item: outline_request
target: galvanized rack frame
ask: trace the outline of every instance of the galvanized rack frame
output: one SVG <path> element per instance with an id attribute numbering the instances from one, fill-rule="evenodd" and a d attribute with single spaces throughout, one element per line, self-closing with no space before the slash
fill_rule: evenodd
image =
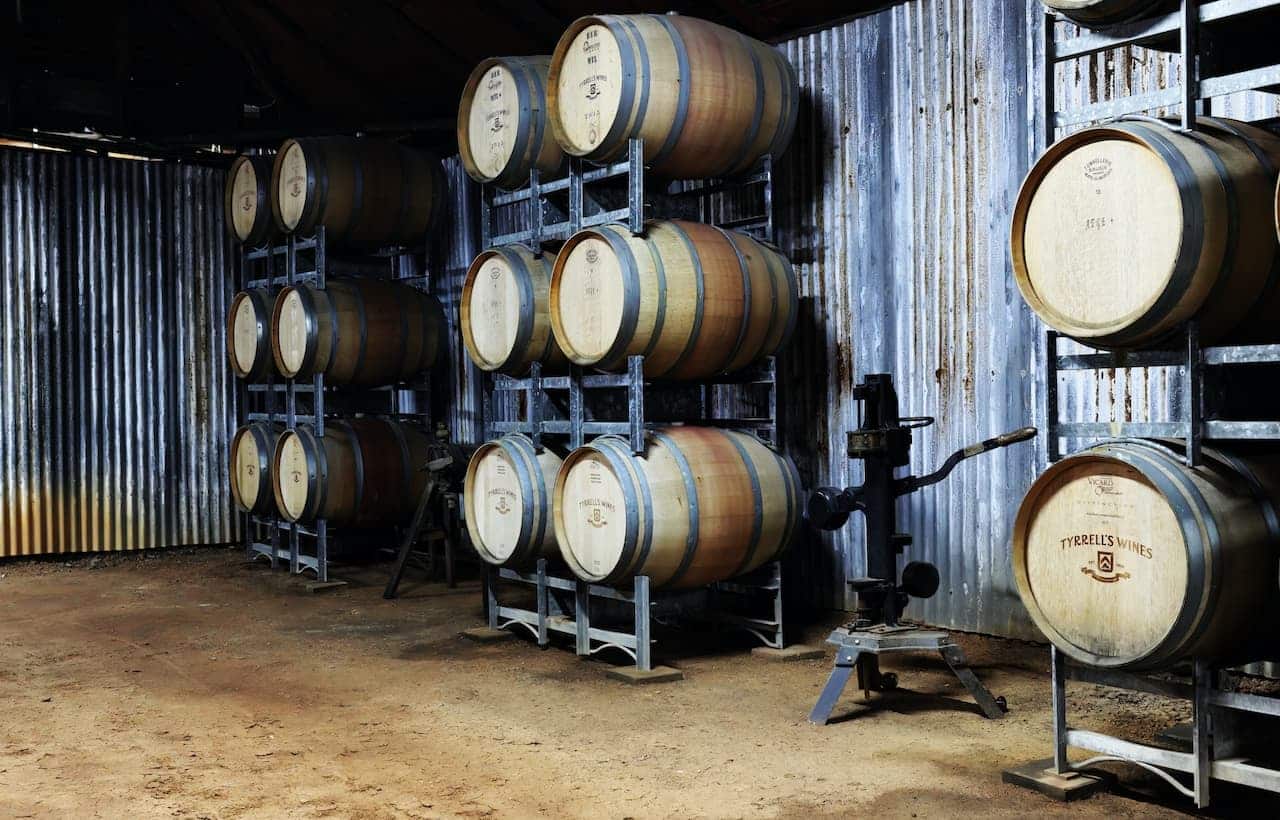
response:
<path id="1" fill-rule="evenodd" d="M 325 419 L 336 417 L 326 410 L 326 395 L 348 398 L 359 393 L 371 396 L 382 394 L 387 397 L 387 410 L 379 415 L 414 418 L 430 428 L 430 381 L 373 388 L 349 388 L 326 385 L 323 372 L 305 380 L 289 379 L 246 386 L 247 391 L 284 396 L 284 412 L 273 417 L 255 413 L 247 413 L 248 420 L 283 420 L 287 429 L 294 429 L 299 423 L 310 424 L 318 438 L 324 435 Z M 273 569 L 286 559 L 291 573 L 314 572 L 318 583 L 330 584 L 330 532 L 328 520 L 320 518 L 308 525 L 284 520 L 276 516 L 275 529 L 289 533 L 287 550 L 274 535 L 270 543 L 256 542 L 249 545 L 250 558 L 259 555 L 268 558 Z M 275 275 L 269 270 L 265 278 L 246 281 L 245 287 L 279 287 L 307 283 L 324 289 L 329 273 L 331 251 L 325 229 L 321 224 L 311 236 L 290 235 L 281 247 L 286 261 L 284 275 Z M 429 291 L 430 279 L 427 267 L 418 272 L 415 261 L 421 250 L 389 245 L 365 256 L 386 259 L 392 279 Z M 304 540 L 314 544 L 311 554 L 303 549 Z"/>
<path id="2" fill-rule="evenodd" d="M 274 513 L 268 515 L 241 511 L 242 543 L 247 559 L 252 560 L 258 555 L 268 555 L 273 569 L 277 567 L 277 554 L 280 548 L 280 536 L 279 517 Z M 242 419 L 249 421 L 283 422 L 284 418 L 283 408 L 278 408 L 275 376 L 268 375 L 265 384 L 253 384 L 237 378 L 237 397 Z M 242 246 L 240 274 L 242 290 L 258 286 L 275 278 L 274 272 L 278 263 L 288 250 L 284 245 L 270 241 L 261 247 L 251 248 Z"/>
<path id="3" fill-rule="evenodd" d="M 481 230 L 484 247 L 517 243 L 540 251 L 585 228 L 614 222 L 626 224 L 633 234 L 642 234 L 646 215 L 680 216 L 747 232 L 766 242 L 773 242 L 772 156 L 763 157 L 749 172 L 731 179 L 669 182 L 647 203 L 642 140 L 630 139 L 626 159 L 596 168 L 575 157 L 569 160 L 567 177 L 545 182 L 535 169 L 526 188 L 502 193 L 486 187 L 481 192 Z M 643 356 L 629 356 L 625 373 L 588 373 L 573 365 L 567 375 L 544 375 L 538 362 L 523 379 L 494 374 L 485 379 L 483 412 L 486 438 L 516 432 L 526 434 L 540 450 L 545 435 L 562 436 L 572 450 L 598 434 L 625 436 L 635 454 L 643 452 L 646 431 L 660 425 L 645 420 L 645 391 L 697 390 L 699 410 L 695 419 L 680 419 L 753 432 L 773 447 L 779 445 L 777 363 L 773 357 L 748 370 L 698 383 L 647 381 L 643 374 Z M 486 565 L 484 580 L 488 626 L 494 630 L 520 623 L 530 629 L 540 646 L 548 645 L 551 631 L 574 635 L 577 655 L 588 656 L 609 647 L 627 653 L 640 671 L 651 671 L 652 610 L 661 603 L 662 593 L 653 594 L 648 576 L 636 576 L 630 592 L 575 579 L 566 571 L 549 572 L 547 562 L 541 559 L 532 573 Z M 782 563 L 775 561 L 743 577 L 711 585 L 712 617 L 717 623 L 746 630 L 770 648 L 784 648 Z M 712 416 L 713 391 L 717 385 L 764 386 L 766 417 L 720 418 Z M 633 608 L 633 632 L 622 632 L 591 626 L 592 599 L 619 601 Z M 627 419 L 587 419 L 585 393 L 604 390 L 627 390 Z M 771 613 L 758 617 L 727 612 L 716 606 L 724 596 L 768 597 Z M 504 605 L 497 596 L 500 582 L 531 585 L 535 591 L 536 611 Z M 759 188 L 762 213 L 726 217 L 719 196 L 743 196 Z M 626 207 L 611 208 L 593 193 L 598 185 L 626 183 Z M 543 398 L 549 393 L 566 394 L 567 413 L 561 418 L 545 418 Z M 527 226 L 500 234 L 495 224 L 502 209 L 524 210 L 513 221 Z M 572 593 L 573 606 L 557 599 Z"/>
<path id="4" fill-rule="evenodd" d="M 1218 687 L 1219 671 L 1199 661 L 1194 662 L 1190 685 L 1096 668 L 1069 666 L 1055 646 L 1052 651 L 1054 770 L 1060 774 L 1082 770 L 1104 761 L 1132 763 L 1160 776 L 1201 808 L 1209 804 L 1209 781 L 1215 778 L 1280 793 L 1280 772 L 1234 758 L 1214 759 L 1215 744 L 1225 740 L 1210 723 L 1210 706 L 1280 717 L 1280 699 L 1226 692 Z M 1096 350 L 1085 354 L 1059 354 L 1060 334 L 1047 330 L 1045 344 L 1047 453 L 1051 462 L 1061 459 L 1061 439 L 1094 439 L 1110 437 L 1174 437 L 1186 442 L 1185 458 L 1188 466 L 1200 465 L 1202 441 L 1218 439 L 1280 440 L 1280 421 L 1235 421 L 1219 419 L 1204 386 L 1207 367 L 1280 362 L 1280 345 L 1201 347 L 1198 324 L 1192 320 L 1161 349 L 1125 352 Z M 1176 12 L 1061 40 L 1056 37 L 1055 14 L 1045 15 L 1045 112 L 1046 145 L 1055 142 L 1058 128 L 1077 126 L 1166 106 L 1181 105 L 1181 128 L 1194 131 L 1211 98 L 1242 91 L 1257 91 L 1280 84 L 1280 64 L 1222 76 L 1206 76 L 1199 25 L 1280 6 L 1280 0 L 1184 0 Z M 1179 753 L 1067 726 L 1064 683 L 1068 677 L 1101 685 L 1191 699 L 1194 715 L 1193 752 Z M 1063 371 L 1157 367 L 1183 368 L 1185 418 L 1179 421 L 1065 422 L 1059 418 L 1058 379 Z M 1058 63 L 1176 33 L 1184 77 L 1183 85 L 1062 111 L 1056 103 L 1056 68 Z M 1099 756 L 1073 765 L 1066 756 L 1069 745 L 1097 752 Z M 1165 770 L 1192 774 L 1192 788 L 1184 786 Z"/>
<path id="5" fill-rule="evenodd" d="M 1198 809 L 1210 805 L 1210 782 L 1216 779 L 1280 794 L 1280 769 L 1259 765 L 1232 748 L 1238 737 L 1229 721 L 1214 720 L 1215 712 L 1221 710 L 1280 718 L 1280 699 L 1231 691 L 1222 685 L 1223 671 L 1198 660 L 1192 665 L 1189 681 L 1153 677 L 1072 664 L 1054 646 L 1051 650 L 1052 700 L 1054 740 L 1054 766 L 1059 773 L 1088 769 L 1102 762 L 1122 762 L 1134 764 L 1160 777 L 1181 794 L 1192 799 Z M 1066 680 L 1186 700 L 1192 703 L 1192 746 L 1189 752 L 1175 751 L 1129 741 L 1094 731 L 1072 728 L 1067 723 Z M 1070 762 L 1066 754 L 1069 746 L 1096 752 L 1096 756 L 1077 763 Z M 1190 788 L 1177 780 L 1168 770 L 1192 775 Z"/>

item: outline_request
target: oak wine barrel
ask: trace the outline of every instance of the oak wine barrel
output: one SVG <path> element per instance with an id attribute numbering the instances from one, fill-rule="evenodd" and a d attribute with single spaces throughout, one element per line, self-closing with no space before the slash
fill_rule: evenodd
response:
<path id="1" fill-rule="evenodd" d="M 462 339 L 471 359 L 481 370 L 501 372 L 513 376 L 523 375 L 534 361 L 544 362 L 544 367 L 553 368 L 564 365 L 566 360 L 555 341 L 549 317 L 548 294 L 556 255 L 545 251 L 538 255 L 521 244 L 490 248 L 477 256 L 467 272 L 461 296 L 459 314 Z"/>
<path id="2" fill-rule="evenodd" d="M 285 429 L 283 424 L 263 422 L 252 422 L 239 428 L 232 439 L 230 450 L 231 484 L 232 497 L 238 508 L 244 511 L 265 514 L 273 513 L 276 509 L 272 485 L 270 478 L 273 453 L 279 438 Z"/>
<path id="3" fill-rule="evenodd" d="M 623 369 L 628 355 L 643 355 L 646 376 L 676 379 L 694 379 L 737 370 L 778 352 L 792 335 L 799 306 L 797 284 L 792 264 L 779 251 L 744 234 L 694 222 L 666 220 L 647 223 L 644 236 L 634 237 L 624 225 L 607 225 L 580 231 L 567 241 L 556 259 L 550 291 L 550 317 L 557 343 L 571 362 L 607 370 Z"/>
<path id="4" fill-rule="evenodd" d="M 1105 0 L 1041 0 L 1048 10 L 1059 13 L 1076 23 L 1088 27 L 1096 27 L 1112 25 L 1135 20 L 1161 7 L 1175 8 L 1177 4 L 1176 0 Z"/>
<path id="5" fill-rule="evenodd" d="M 554 136 L 567 153 L 603 163 L 626 155 L 629 138 L 643 138 L 646 165 L 660 175 L 675 178 L 697 178 L 728 175 L 746 170 L 765 154 L 780 155 L 788 146 L 795 129 L 799 99 L 798 77 L 784 55 L 767 45 L 709 21 L 677 15 L 589 15 L 573 22 L 555 47 L 547 81 L 548 107 Z"/>
<path id="6" fill-rule="evenodd" d="M 229 229 L 236 241 L 251 247 L 261 246 L 276 234 L 277 228 L 272 214 L 270 196 L 270 185 L 272 177 L 273 158 L 265 155 L 240 155 L 234 161 L 228 173 L 224 197 L 224 214 Z"/>
<path id="7" fill-rule="evenodd" d="M 1013 218 L 1012 250 L 1015 278 L 1025 301 L 1050 327 L 1096 347 L 1130 349 L 1156 343 L 1195 316 L 1204 341 L 1267 341 L 1280 339 L 1280 252 L 1274 220 L 1274 195 L 1280 158 L 1280 137 L 1240 122 L 1201 118 L 1202 131 L 1189 135 L 1154 119 L 1127 120 L 1079 131 L 1055 143 L 1033 167 L 1019 194 Z"/>
<path id="8" fill-rule="evenodd" d="M 484 60 L 473 70 L 464 87 L 457 120 L 457 142 L 463 167 L 474 181 L 510 189 L 528 185 L 530 172 L 535 168 L 544 174 L 557 175 L 566 169 L 566 157 L 547 125 L 546 83 L 550 57 L 544 55 L 523 57 L 495 57 Z"/>
<path id="9" fill-rule="evenodd" d="M 407 523 L 414 513 L 429 475 L 423 468 L 429 457 L 429 433 L 417 425 L 377 418 L 356 418 L 347 420 L 326 420 L 324 435 L 318 437 L 310 427 L 299 427 L 282 433 L 272 459 L 274 496 L 281 515 L 291 521 L 312 521 L 321 517 L 336 525 L 354 527 L 388 527 Z"/>
<path id="10" fill-rule="evenodd" d="M 744 574 L 780 556 L 790 544 L 802 511 L 799 479 L 791 462 L 750 435 L 707 427 L 670 427 L 649 434 L 644 455 L 633 455 L 626 441 L 612 436 L 598 438 L 569 454 L 558 473 L 552 495 L 555 535 L 564 559 L 578 577 L 592 582 L 615 584 L 644 573 L 655 587 L 690 588 Z"/>
<path id="11" fill-rule="evenodd" d="M 472 542 L 482 559 L 491 564 L 512 567 L 528 567 L 541 558 L 549 558 L 559 555 L 551 521 L 550 491 L 562 462 L 561 458 L 545 447 L 538 453 L 531 440 L 521 434 L 511 434 L 481 445 L 470 459 L 464 481 L 464 504 L 467 529 Z"/>
<path id="12" fill-rule="evenodd" d="M 1217 662 L 1241 662 L 1262 659 L 1278 645 L 1277 582 L 1280 551 L 1280 456 L 1205 448 L 1202 467 L 1185 466 L 1182 445 L 1140 440 L 1118 440 L 1100 444 L 1053 464 L 1030 488 L 1016 516 L 1012 540 L 1014 572 L 1019 594 L 1034 622 L 1055 645 L 1075 659 L 1094 666 L 1138 670 L 1161 669 L 1191 657 Z"/>
<path id="13" fill-rule="evenodd" d="M 271 186 L 273 214 L 280 228 L 287 233 L 309 234 L 323 224 L 329 242 L 343 246 L 420 245 L 441 219 L 448 192 L 438 158 L 387 139 L 339 137 L 289 139 L 283 143 L 275 159 Z"/>
<path id="14" fill-rule="evenodd" d="M 226 335 L 229 361 L 236 376 L 247 381 L 258 381 L 278 373 L 272 353 L 270 336 L 271 320 L 274 298 L 272 291 L 264 288 L 238 292 L 233 298 L 229 311 Z"/>
<path id="15" fill-rule="evenodd" d="M 329 280 L 323 289 L 307 284 L 285 287 L 277 296 L 273 309 L 271 339 L 274 359 L 279 372 L 287 378 L 309 377 L 322 372 L 330 384 L 373 387 L 407 381 L 441 361 L 447 348 L 447 326 L 441 303 L 433 296 L 411 286 L 388 280 L 354 278 Z"/>

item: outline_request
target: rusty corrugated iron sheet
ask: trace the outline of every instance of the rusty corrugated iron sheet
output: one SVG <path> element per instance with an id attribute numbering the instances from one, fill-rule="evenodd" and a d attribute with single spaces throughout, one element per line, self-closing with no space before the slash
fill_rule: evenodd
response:
<path id="1" fill-rule="evenodd" d="M 235 401 L 224 359 L 224 326 L 234 263 L 222 216 L 223 172 L 206 168 L 0 148 L 0 470 L 0 557 L 232 542 L 237 534 L 229 500 L 226 444 L 232 431 Z"/>

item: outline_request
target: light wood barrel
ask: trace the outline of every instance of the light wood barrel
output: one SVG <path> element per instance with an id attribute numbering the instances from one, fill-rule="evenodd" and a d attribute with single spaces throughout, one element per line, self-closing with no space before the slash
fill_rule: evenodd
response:
<path id="1" fill-rule="evenodd" d="M 1233 455 L 1224 450 L 1205 449 L 1204 465 L 1193 470 L 1184 466 L 1181 447 L 1140 440 L 1121 440 L 1096 446 L 1052 465 L 1034 484 L 1023 501 L 1015 522 L 1012 542 L 1015 579 L 1023 603 L 1042 632 L 1065 653 L 1094 666 L 1143 670 L 1158 669 L 1190 657 L 1225 662 L 1257 660 L 1262 647 L 1275 648 L 1277 634 L 1277 578 L 1280 526 L 1275 500 L 1280 499 L 1280 456 Z"/>
<path id="2" fill-rule="evenodd" d="M 599 438 L 568 455 L 558 474 L 553 492 L 553 518 L 562 556 L 577 576 L 587 581 L 615 584 L 641 574 L 649 576 L 654 587 L 696 587 L 746 573 L 778 557 L 789 545 L 801 513 L 799 479 L 791 462 L 751 436 L 731 431 L 700 427 L 673 427 L 649 434 L 644 456 L 633 456 L 626 441 L 610 436 Z"/>
<path id="3" fill-rule="evenodd" d="M 269 289 L 252 289 L 236 293 L 229 310 L 226 335 L 229 361 L 236 376 L 247 381 L 258 381 L 278 374 L 272 353 L 270 333 L 274 294 Z"/>
<path id="4" fill-rule="evenodd" d="M 472 361 L 482 370 L 496 371 L 515 376 L 523 375 L 534 361 L 543 362 L 546 368 L 562 367 L 566 361 L 553 336 L 548 309 L 548 294 L 556 255 L 545 251 L 540 256 L 520 244 L 488 249 L 477 256 L 468 270 L 461 295 L 459 316 L 463 342 Z"/>
<path id="5" fill-rule="evenodd" d="M 438 158 L 381 138 L 323 137 L 285 140 L 275 159 L 271 188 L 273 214 L 283 232 L 309 234 L 322 224 L 331 243 L 357 246 L 412 245 L 421 244 L 440 221 L 448 192 Z"/>
<path id="6" fill-rule="evenodd" d="M 447 349 L 447 327 L 441 303 L 433 296 L 411 286 L 383 279 L 330 279 L 323 290 L 307 284 L 282 288 L 274 303 L 271 337 L 273 354 L 278 372 L 291 379 L 324 373 L 327 381 L 335 385 L 376 386 L 406 381 L 435 365 Z"/>
<path id="7" fill-rule="evenodd" d="M 1196 316 L 1204 340 L 1262 341 L 1280 339 L 1280 292 L 1276 266 L 1280 256 L 1273 216 L 1280 138 L 1240 122 L 1204 119 L 1205 132 L 1189 135 L 1144 118 L 1079 131 L 1053 145 L 1033 167 L 1019 194 L 1013 218 L 1012 251 L 1015 279 L 1027 303 L 1051 327 L 1097 347 L 1134 348 L 1153 344 Z"/>
<path id="8" fill-rule="evenodd" d="M 568 154 L 604 162 L 625 155 L 629 138 L 643 138 L 646 164 L 658 174 L 679 179 L 727 175 L 745 170 L 766 154 L 781 155 L 791 140 L 797 117 L 799 97 L 797 74 L 782 54 L 761 42 L 705 20 L 675 15 L 590 15 L 573 22 L 555 47 L 547 82 L 548 104 L 553 135 Z"/>
<path id="9" fill-rule="evenodd" d="M 272 214 L 270 196 L 270 185 L 272 177 L 273 158 L 265 155 L 240 155 L 234 161 L 228 173 L 224 197 L 224 209 L 226 222 L 234 238 L 241 243 L 253 247 L 261 246 L 276 234 L 277 229 Z"/>
<path id="10" fill-rule="evenodd" d="M 285 427 L 281 424 L 262 422 L 252 422 L 238 429 L 232 440 L 230 449 L 231 489 L 233 500 L 239 509 L 260 514 L 274 513 L 276 509 L 271 478 L 272 457 L 278 440 Z"/>
<path id="11" fill-rule="evenodd" d="M 482 61 L 471 74 L 463 90 L 457 122 L 457 141 L 463 167 L 472 179 L 483 184 L 494 184 L 503 188 L 518 188 L 528 184 L 530 171 L 536 168 L 543 174 L 558 175 L 566 169 L 566 156 L 547 126 L 546 83 L 550 56 L 494 57 Z"/>
<path id="12" fill-rule="evenodd" d="M 325 435 L 318 437 L 310 427 L 299 427 L 281 434 L 273 455 L 273 484 L 275 499 L 281 515 L 292 521 L 311 521 L 322 517 L 335 525 L 355 527 L 389 527 L 407 523 L 413 515 L 429 476 L 426 470 L 430 441 L 427 431 L 416 425 L 376 418 L 357 418 L 348 420 L 325 420 Z"/>
<path id="13" fill-rule="evenodd" d="M 1059 13 L 1075 22 L 1088 27 L 1106 26 L 1134 20 L 1162 6 L 1173 7 L 1178 3 L 1168 0 L 1041 0 L 1047 9 Z"/>
<path id="14" fill-rule="evenodd" d="M 552 558 L 559 555 L 550 518 L 550 491 L 563 460 L 548 448 L 537 453 L 531 440 L 520 434 L 512 434 L 480 445 L 470 460 L 464 482 L 464 503 L 467 529 L 472 542 L 482 559 L 491 564 L 512 567 L 529 567 L 540 558 Z"/>
<path id="15" fill-rule="evenodd" d="M 654 378 L 694 379 L 737 370 L 781 350 L 793 331 L 799 306 L 796 279 L 791 263 L 780 252 L 746 235 L 692 222 L 669 220 L 648 223 L 644 237 L 632 236 L 624 225 L 608 225 L 581 231 L 570 238 L 556 259 L 550 293 L 550 318 L 559 347 L 572 362 L 608 370 L 624 368 L 628 355 L 644 355 L 644 374 Z"/>

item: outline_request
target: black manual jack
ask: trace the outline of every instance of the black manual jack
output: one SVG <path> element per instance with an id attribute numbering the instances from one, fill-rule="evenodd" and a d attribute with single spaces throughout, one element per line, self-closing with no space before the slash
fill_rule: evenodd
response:
<path id="1" fill-rule="evenodd" d="M 1003 697 L 995 699 L 969 668 L 962 651 L 946 633 L 899 622 L 910 598 L 928 598 L 935 594 L 940 584 L 938 569 L 928 562 L 912 561 L 904 566 L 899 580 L 897 558 L 913 540 L 909 534 L 897 532 L 895 499 L 944 480 L 963 459 L 1036 437 L 1037 429 L 1031 426 L 955 451 L 937 471 L 921 476 L 894 477 L 896 469 L 909 465 L 912 431 L 934 424 L 933 417 L 901 417 L 891 374 L 870 374 L 854 390 L 854 398 L 862 404 L 860 429 L 848 433 L 848 457 L 864 461 L 864 483 L 847 489 L 824 487 L 813 491 L 808 501 L 809 522 L 822 529 L 834 530 L 844 525 L 852 512 L 862 511 L 866 523 L 866 576 L 847 581 L 858 593 L 857 615 L 851 623 L 833 632 L 827 641 L 838 648 L 833 671 L 809 718 L 812 723 L 826 724 L 853 671 L 857 669 L 859 686 L 869 700 L 870 692 L 896 689 L 897 676 L 879 671 L 878 655 L 889 652 L 937 651 L 975 699 L 985 716 L 993 719 L 1002 717 L 1007 708 Z"/>

